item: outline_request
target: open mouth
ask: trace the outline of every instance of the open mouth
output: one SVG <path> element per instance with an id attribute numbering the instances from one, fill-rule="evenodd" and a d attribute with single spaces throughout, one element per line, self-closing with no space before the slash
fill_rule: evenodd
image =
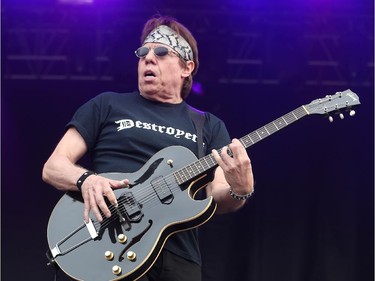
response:
<path id="1" fill-rule="evenodd" d="M 156 77 L 155 73 L 150 70 L 147 70 L 144 74 L 145 77 Z"/>

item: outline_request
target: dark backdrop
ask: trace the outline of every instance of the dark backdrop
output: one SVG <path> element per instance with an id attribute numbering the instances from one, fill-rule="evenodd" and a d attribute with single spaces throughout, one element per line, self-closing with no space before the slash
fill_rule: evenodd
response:
<path id="1" fill-rule="evenodd" d="M 45 253 L 47 248 L 46 230 L 50 213 L 62 194 L 41 181 L 42 166 L 63 134 L 63 128 L 79 105 L 104 90 L 127 91 L 136 89 L 136 59 L 132 53 L 138 46 L 142 24 L 156 12 L 173 15 L 193 31 L 199 43 L 201 66 L 195 81 L 200 82 L 204 91 L 195 90 L 187 100 L 194 106 L 214 113 L 225 121 L 232 136 L 241 137 L 292 110 L 315 99 L 349 88 L 358 94 L 362 104 L 353 118 L 346 114 L 343 121 L 336 114 L 332 124 L 322 116 L 309 116 L 248 149 L 256 180 L 256 192 L 245 207 L 236 213 L 215 217 L 200 229 L 204 262 L 204 281 L 235 280 L 271 281 L 276 280 L 301 281 L 373 281 L 374 165 L 374 56 L 373 1 L 309 1 L 305 4 L 279 1 L 215 1 L 180 4 L 170 1 L 97 1 L 92 5 L 59 5 L 52 1 L 9 1 L 2 4 L 2 155 L 1 222 L 2 280 L 53 280 L 53 270 L 46 265 Z"/>

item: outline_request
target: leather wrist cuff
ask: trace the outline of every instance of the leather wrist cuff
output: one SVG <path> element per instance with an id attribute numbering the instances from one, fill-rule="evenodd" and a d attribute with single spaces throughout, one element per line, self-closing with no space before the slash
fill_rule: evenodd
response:
<path id="1" fill-rule="evenodd" d="M 96 175 L 96 173 L 91 171 L 86 171 L 86 173 L 85 171 L 77 181 L 76 185 L 80 192 L 81 190 L 82 192 L 81 188 L 82 190 L 82 185 L 87 178 L 88 177 L 91 175 Z"/>

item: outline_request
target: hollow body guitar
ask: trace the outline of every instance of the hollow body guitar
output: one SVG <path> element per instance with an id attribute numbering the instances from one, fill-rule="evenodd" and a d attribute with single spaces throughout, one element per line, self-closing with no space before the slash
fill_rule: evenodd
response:
<path id="1" fill-rule="evenodd" d="M 77 192 L 67 192 L 58 202 L 52 212 L 47 226 L 47 237 L 49 248 L 47 255 L 51 263 L 56 263 L 65 273 L 74 279 L 92 281 L 115 280 L 137 280 L 153 265 L 168 237 L 174 233 L 197 227 L 206 222 L 212 217 L 216 209 L 216 204 L 212 197 L 200 200 L 195 199 L 197 192 L 205 186 L 210 178 L 209 174 L 217 165 L 212 153 L 198 160 L 190 150 L 180 146 L 170 146 L 160 151 L 150 158 L 142 168 L 134 173 L 106 173 L 101 175 L 111 179 L 118 180 L 129 179 L 130 184 L 129 188 L 118 189 L 114 190 L 118 203 L 118 207 L 110 206 L 112 216 L 98 223 L 93 216 L 88 224 L 84 223 L 82 218 L 84 206 L 81 194 Z M 240 142 L 247 148 L 303 117 L 312 114 L 320 114 L 327 115 L 331 112 L 337 112 L 343 108 L 351 111 L 351 115 L 355 114 L 351 107 L 360 104 L 358 96 L 349 89 L 324 98 L 314 100 L 310 104 L 302 106 L 249 134 L 241 138 Z"/>
<path id="2" fill-rule="evenodd" d="M 196 227 L 208 220 L 214 213 L 216 205 L 211 197 L 204 200 L 193 200 L 196 193 L 203 186 L 207 174 L 203 175 L 195 181 L 191 177 L 193 172 L 188 169 L 179 171 L 183 167 L 194 162 L 197 158 L 190 150 L 179 146 L 170 146 L 156 153 L 138 172 L 132 174 L 120 173 L 106 173 L 101 175 L 108 178 L 116 180 L 128 179 L 132 183 L 131 188 L 118 189 L 114 190 L 118 203 L 117 209 L 112 206 L 110 208 L 112 214 L 111 218 L 106 218 L 100 223 L 91 218 L 91 222 L 87 225 L 82 221 L 83 209 L 83 200 L 79 192 L 67 192 L 56 205 L 51 215 L 48 226 L 48 239 L 50 246 L 54 245 L 51 251 L 52 255 L 57 255 L 56 262 L 65 273 L 78 280 L 135 280 L 146 271 L 152 265 L 159 253 L 167 237 L 172 233 L 185 229 Z M 192 182 L 185 182 L 188 176 Z"/>

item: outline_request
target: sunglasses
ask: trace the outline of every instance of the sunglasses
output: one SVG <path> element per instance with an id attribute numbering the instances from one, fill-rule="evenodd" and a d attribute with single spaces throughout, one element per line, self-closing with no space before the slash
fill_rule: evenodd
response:
<path id="1" fill-rule="evenodd" d="M 163 57 L 169 54 L 170 53 L 177 55 L 179 58 L 180 56 L 178 53 L 174 52 L 166 47 L 162 46 L 160 46 L 153 48 L 153 50 L 154 54 L 158 57 Z M 149 52 L 151 48 L 150 47 L 142 46 L 135 51 L 135 55 L 139 58 L 144 58 Z"/>

